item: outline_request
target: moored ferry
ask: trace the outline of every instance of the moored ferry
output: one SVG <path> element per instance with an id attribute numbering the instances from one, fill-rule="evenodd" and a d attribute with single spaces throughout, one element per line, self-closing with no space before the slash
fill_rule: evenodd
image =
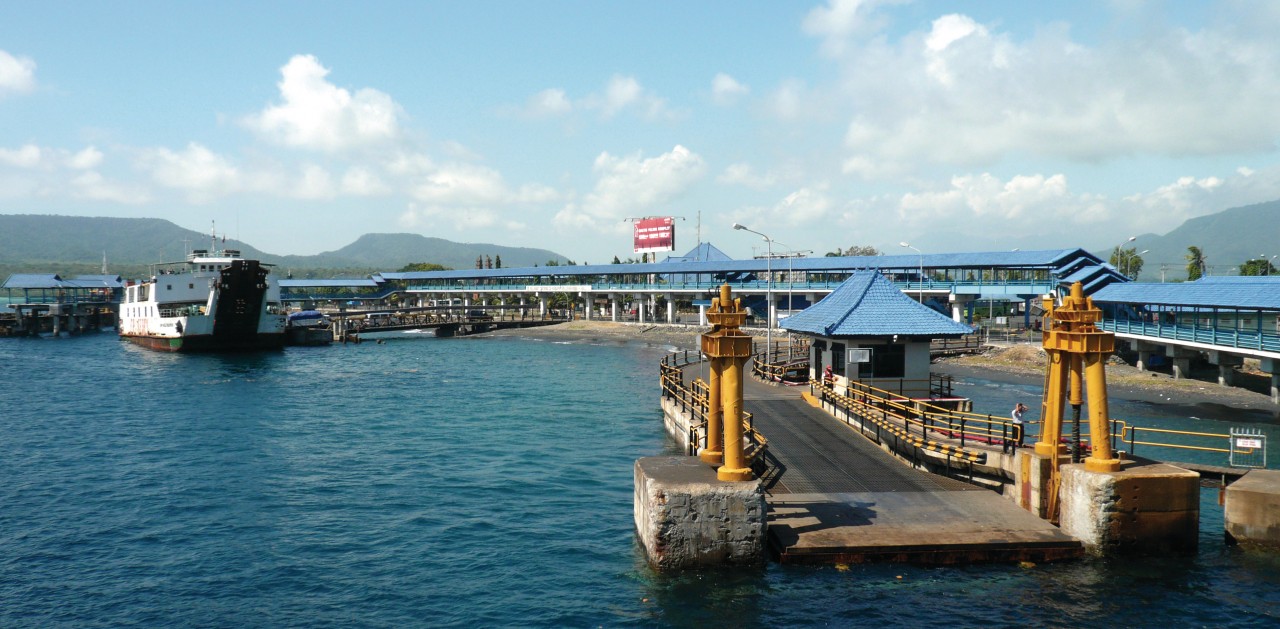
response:
<path id="1" fill-rule="evenodd" d="M 119 333 L 122 338 L 152 349 L 168 351 L 220 351 L 282 348 L 285 342 L 285 318 L 278 285 L 265 265 L 256 260 L 245 260 L 236 249 L 213 251 L 198 249 L 188 254 L 186 262 L 160 263 L 151 279 L 126 287 L 119 315 Z"/>

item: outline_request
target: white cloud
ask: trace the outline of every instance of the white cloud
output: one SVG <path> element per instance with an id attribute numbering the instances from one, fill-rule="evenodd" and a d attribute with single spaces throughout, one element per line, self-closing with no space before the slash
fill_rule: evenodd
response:
<path id="1" fill-rule="evenodd" d="M 246 125 L 272 141 L 289 146 L 333 152 L 393 141 L 401 135 L 399 120 L 403 110 L 387 94 L 371 88 L 359 89 L 353 93 L 326 80 L 329 70 L 323 67 L 315 57 L 310 55 L 295 55 L 281 70 L 282 78 L 278 85 L 282 102 L 245 119 Z"/>
<path id="2" fill-rule="evenodd" d="M 744 163 L 736 163 L 728 166 L 723 171 L 716 179 L 717 183 L 739 185 L 756 190 L 764 190 L 780 183 L 782 177 L 774 172 L 758 172 L 751 165 Z"/>
<path id="3" fill-rule="evenodd" d="M 304 164 L 292 190 L 292 196 L 300 199 L 315 200 L 325 200 L 333 198 L 337 192 L 333 179 L 329 172 L 321 166 L 313 164 Z"/>
<path id="4" fill-rule="evenodd" d="M 359 166 L 353 166 L 344 173 L 341 184 L 342 193 L 357 196 L 371 196 L 384 195 L 391 192 L 391 188 L 371 169 Z"/>
<path id="5" fill-rule="evenodd" d="M 733 104 L 741 97 L 750 92 L 749 87 L 741 83 L 731 76 L 724 73 L 719 73 L 712 79 L 712 91 L 713 99 L 716 104 L 724 106 Z"/>
<path id="6" fill-rule="evenodd" d="M 131 205 L 138 205 L 150 201 L 149 195 L 141 188 L 135 185 L 108 180 L 96 171 L 88 170 L 78 175 L 71 180 L 73 197 L 95 201 L 108 201 Z"/>
<path id="7" fill-rule="evenodd" d="M 35 77 L 36 63 L 28 57 L 16 57 L 4 50 L 0 50 L 0 98 L 7 93 L 24 93 L 32 91 L 36 86 Z"/>
<path id="8" fill-rule="evenodd" d="M 668 105 L 665 99 L 646 89 L 634 76 L 613 75 L 602 89 L 575 100 L 569 97 L 562 88 L 548 88 L 530 97 L 522 107 L 507 109 L 521 115 L 533 118 L 541 118 L 567 115 L 575 111 L 588 111 L 597 113 L 601 118 L 610 119 L 627 112 L 633 112 L 648 120 L 668 119 L 678 116 Z"/>
<path id="9" fill-rule="evenodd" d="M 22 168 L 34 168 L 41 165 L 43 152 L 41 148 L 32 144 L 28 144 L 16 149 L 6 149 L 0 148 L 0 164 L 4 164 Z"/>
<path id="10" fill-rule="evenodd" d="M 552 88 L 541 91 L 530 98 L 525 108 L 527 114 L 534 117 L 548 117 L 569 114 L 573 109 L 573 105 L 566 95 L 564 90 L 556 88 Z"/>
<path id="11" fill-rule="evenodd" d="M 225 158 L 197 143 L 192 142 L 181 153 L 165 148 L 157 148 L 144 151 L 138 164 L 150 174 L 155 182 L 163 186 L 186 191 L 192 201 L 201 202 L 238 191 L 242 184 L 240 171 Z"/>
<path id="12" fill-rule="evenodd" d="M 969 169 L 990 167 L 1003 159 L 1035 157 L 1088 161 L 1138 156 L 1189 157 L 1271 152 L 1280 140 L 1280 116 L 1275 115 L 1274 102 L 1280 102 L 1280 47 L 1269 29 L 1238 26 L 1258 21 L 1275 24 L 1275 16 L 1250 14 L 1249 4 L 1224 7 L 1224 15 L 1195 31 L 1144 23 L 1134 25 L 1138 36 L 1086 42 L 1073 40 L 1066 25 L 1049 23 L 1023 37 L 957 13 L 938 17 L 925 28 L 900 34 L 883 29 L 878 3 L 835 0 L 811 12 L 804 29 L 818 38 L 840 66 L 838 82 L 813 89 L 825 98 L 823 106 L 846 120 L 844 172 L 872 178 L 908 175 L 944 164 Z M 771 99 L 773 108 L 783 119 L 803 119 L 811 114 L 803 107 L 815 96 L 792 85 L 780 87 Z"/>
<path id="13" fill-rule="evenodd" d="M 598 178 L 594 190 L 585 197 L 583 204 L 567 204 L 556 216 L 556 222 L 568 226 L 607 225 L 618 223 L 629 214 L 668 209 L 662 206 L 677 198 L 703 176 L 706 167 L 702 157 L 677 144 L 670 152 L 647 159 L 638 153 L 627 157 L 617 157 L 605 152 L 598 156 L 593 166 Z"/>
<path id="14" fill-rule="evenodd" d="M 86 170 L 98 167 L 103 161 L 104 157 L 103 153 L 93 146 L 89 146 L 73 155 L 69 158 L 67 163 L 70 168 L 81 170 Z"/>
<path id="15" fill-rule="evenodd" d="M 806 16 L 801 26 L 806 33 L 823 38 L 823 51 L 834 56 L 843 53 L 849 45 L 849 39 L 864 33 L 873 32 L 883 25 L 883 19 L 874 13 L 874 9 L 882 5 L 901 3 L 906 0 L 828 0 L 825 6 L 814 8 Z"/>

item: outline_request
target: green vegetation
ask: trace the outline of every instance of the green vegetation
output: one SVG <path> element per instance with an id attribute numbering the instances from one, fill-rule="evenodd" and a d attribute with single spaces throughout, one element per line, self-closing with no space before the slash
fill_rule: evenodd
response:
<path id="1" fill-rule="evenodd" d="M 1136 248 L 1125 248 L 1118 246 L 1112 252 L 1109 261 L 1119 272 L 1131 278 L 1136 278 L 1140 275 L 1144 262 L 1142 256 L 1138 254 Z"/>
<path id="2" fill-rule="evenodd" d="M 826 257 L 859 256 L 876 256 L 882 253 L 873 246 L 866 246 L 854 245 L 844 249 L 837 248 L 836 250 L 823 254 Z"/>
<path id="3" fill-rule="evenodd" d="M 1272 263 L 1270 259 L 1265 258 L 1261 258 L 1247 261 L 1239 266 L 1239 275 L 1244 276 L 1269 276 L 1277 273 L 1276 267 Z"/>
<path id="4" fill-rule="evenodd" d="M 1205 273 L 1205 269 L 1207 260 L 1199 246 L 1188 246 L 1185 258 L 1187 262 L 1186 269 L 1188 277 L 1188 281 L 1195 281 L 1202 277 Z"/>

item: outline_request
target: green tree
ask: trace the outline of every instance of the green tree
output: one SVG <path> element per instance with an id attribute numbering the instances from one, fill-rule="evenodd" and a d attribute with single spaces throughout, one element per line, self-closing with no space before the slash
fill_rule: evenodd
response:
<path id="1" fill-rule="evenodd" d="M 502 264 L 501 260 L 500 255 L 495 255 L 494 260 L 494 268 L 498 269 L 502 269 Z"/>
<path id="2" fill-rule="evenodd" d="M 618 256 L 616 255 L 615 255 L 612 260 L 611 264 L 621 264 L 621 262 Z"/>
<path id="3" fill-rule="evenodd" d="M 1118 245 L 1113 251 L 1109 260 L 1110 264 L 1116 268 L 1123 274 L 1128 277 L 1136 279 L 1140 275 L 1144 262 L 1144 260 L 1135 248 L 1125 248 Z"/>
<path id="4" fill-rule="evenodd" d="M 434 263 L 418 262 L 406 265 L 398 270 L 398 272 L 440 271 L 447 270 L 453 270 L 449 267 L 447 267 Z"/>
<path id="5" fill-rule="evenodd" d="M 880 255 L 880 251 L 873 246 L 866 246 L 854 245 L 844 249 L 837 248 L 835 251 L 824 253 L 825 257 L 860 256 L 875 256 Z"/>
<path id="6" fill-rule="evenodd" d="M 1194 281 L 1202 277 L 1205 273 L 1206 259 L 1200 247 L 1196 246 L 1189 246 L 1185 258 L 1187 262 L 1186 268 L 1188 276 L 1188 281 Z"/>
<path id="7" fill-rule="evenodd" d="M 1277 272 L 1275 267 L 1268 258 L 1261 258 L 1259 259 L 1252 259 L 1247 261 L 1239 266 L 1239 274 L 1242 276 L 1268 276 Z"/>

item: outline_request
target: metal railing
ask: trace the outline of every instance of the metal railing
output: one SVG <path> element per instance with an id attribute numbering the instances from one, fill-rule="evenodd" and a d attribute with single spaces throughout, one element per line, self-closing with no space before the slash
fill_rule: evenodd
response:
<path id="1" fill-rule="evenodd" d="M 858 381 L 851 381 L 843 394 L 824 383 L 815 381 L 810 384 L 823 399 L 829 400 L 839 408 L 884 422 L 892 420 L 900 423 L 908 435 L 914 435 L 927 442 L 941 437 L 958 442 L 960 449 L 975 443 L 1000 448 L 1002 452 L 1009 452 L 1018 445 L 1021 427 L 1010 420 L 989 415 L 949 409 L 933 404 L 926 400 L 914 399 Z"/>
<path id="2" fill-rule="evenodd" d="M 1280 352 L 1280 334 L 1255 330 L 1226 329 L 1213 327 L 1204 328 L 1197 326 L 1177 325 L 1156 323 L 1140 320 L 1104 320 L 1099 325 L 1100 329 L 1112 332 L 1145 336 L 1164 339 L 1270 352 Z"/>
<path id="3" fill-rule="evenodd" d="M 689 414 L 691 419 L 687 443 L 687 454 L 693 455 L 706 446 L 707 418 L 709 392 L 707 383 L 698 377 L 689 384 L 685 385 L 683 367 L 704 361 L 701 352 L 684 350 L 664 356 L 660 363 L 660 371 L 663 396 L 677 403 L 681 411 Z M 769 441 L 754 428 L 752 414 L 744 411 L 742 420 L 744 437 L 746 444 L 744 455 L 748 466 L 753 468 L 765 461 Z"/>

